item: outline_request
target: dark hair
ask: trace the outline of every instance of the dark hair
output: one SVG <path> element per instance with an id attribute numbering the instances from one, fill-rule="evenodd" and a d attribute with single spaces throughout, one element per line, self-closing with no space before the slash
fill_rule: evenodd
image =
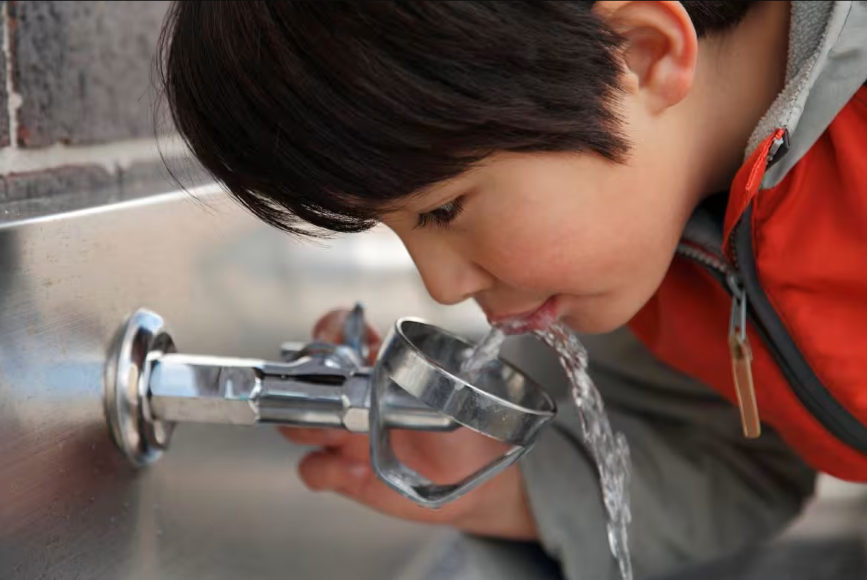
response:
<path id="1" fill-rule="evenodd" d="M 617 35 L 591 12 L 593 2 L 528 1 L 443 2 L 439 1 L 385 2 L 185 1 L 174 2 L 163 29 L 157 60 L 162 86 L 174 124 L 200 163 L 244 205 L 261 219 L 286 231 L 310 234 L 299 222 L 339 232 L 361 231 L 375 225 L 378 214 L 407 196 L 459 174 L 493 152 L 592 152 L 614 162 L 623 162 L 628 151 L 616 111 L 619 72 Z M 739 22 L 753 1 L 684 1 L 699 36 L 727 28 Z"/>

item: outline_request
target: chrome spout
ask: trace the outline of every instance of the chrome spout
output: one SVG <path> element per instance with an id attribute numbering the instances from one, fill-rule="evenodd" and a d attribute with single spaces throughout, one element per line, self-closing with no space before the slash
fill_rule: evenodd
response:
<path id="1" fill-rule="evenodd" d="M 178 353 L 161 317 L 144 309 L 135 313 L 122 329 L 106 367 L 104 400 L 107 418 L 115 443 L 133 465 L 143 466 L 157 459 L 167 448 L 176 424 L 203 423 L 238 425 L 275 424 L 302 427 L 340 428 L 359 433 L 370 432 L 371 461 L 376 474 L 393 489 L 422 506 L 437 508 L 459 497 L 511 465 L 531 449 L 544 426 L 555 416 L 556 408 L 549 396 L 526 376 L 500 359 L 493 360 L 470 384 L 460 375 L 462 363 L 472 351 L 472 345 L 434 326 L 412 318 L 399 319 L 384 342 L 374 366 L 368 368 L 363 310 L 357 306 L 347 321 L 343 345 L 315 342 L 302 346 L 283 345 L 283 362 Z M 393 429 L 447 431 L 463 426 L 512 445 L 506 453 L 458 483 L 441 484 L 430 481 L 399 461 L 392 448 L 390 434 Z"/>
<path id="2" fill-rule="evenodd" d="M 274 363 L 261 360 L 175 354 L 164 354 L 152 359 L 148 389 L 150 410 L 155 419 L 168 422 L 185 423 L 189 422 L 246 425 L 268 423 L 304 427 L 342 428 L 355 432 L 369 431 L 370 369 L 362 367 L 351 370 L 342 370 L 323 365 L 305 357 L 291 363 Z M 431 409 L 409 394 L 398 389 L 388 393 L 384 420 L 388 428 L 413 429 L 434 431 L 455 429 L 458 425 L 448 417 Z"/>

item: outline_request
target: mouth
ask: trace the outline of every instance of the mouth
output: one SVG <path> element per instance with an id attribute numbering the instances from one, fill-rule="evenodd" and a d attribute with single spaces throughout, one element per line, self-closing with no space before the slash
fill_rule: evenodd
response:
<path id="1" fill-rule="evenodd" d="M 548 327 L 557 319 L 557 303 L 556 296 L 552 296 L 536 309 L 529 311 L 504 315 L 499 315 L 489 316 L 489 323 L 493 326 L 501 330 L 508 335 L 516 335 L 529 333 L 541 330 Z"/>

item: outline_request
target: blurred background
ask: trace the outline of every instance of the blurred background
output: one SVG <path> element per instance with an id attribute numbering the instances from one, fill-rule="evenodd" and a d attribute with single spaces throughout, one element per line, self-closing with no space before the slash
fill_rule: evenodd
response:
<path id="1" fill-rule="evenodd" d="M 112 339 L 129 312 L 144 306 L 163 314 L 182 352 L 276 358 L 283 340 L 307 341 L 312 323 L 326 310 L 362 299 L 375 326 L 385 330 L 398 316 L 417 315 L 473 339 L 487 330 L 483 318 L 471 304 L 445 309 L 431 302 L 399 241 L 383 230 L 321 244 L 295 242 L 261 225 L 232 204 L 196 170 L 165 120 L 153 119 L 152 57 L 167 2 L 0 2 L 0 405 L 0 579 L 117 580 L 211 578 L 421 578 L 413 560 L 450 557 L 426 550 L 443 531 L 385 518 L 335 496 L 308 494 L 294 469 L 304 450 L 287 444 L 271 429 L 182 426 L 162 461 L 144 471 L 135 471 L 120 458 L 109 437 L 102 409 L 103 368 Z M 863 565 L 862 527 L 863 489 L 824 478 L 821 500 L 791 533 L 801 538 L 847 537 L 824 551 L 797 550 L 826 560 L 824 571 L 809 578 L 844 577 L 824 574 Z M 551 388 L 562 391 L 564 381 L 549 353 L 533 342 L 512 341 L 507 355 Z M 161 159 L 161 152 L 187 186 L 203 186 L 192 194 L 178 192 Z M 800 561 L 789 553 L 750 557 L 751 562 Z M 724 578 L 754 578 L 738 564 Z M 515 578 L 533 577 L 516 563 Z"/>
<path id="2" fill-rule="evenodd" d="M 475 333 L 482 318 L 472 309 L 441 310 L 429 301 L 400 243 L 383 232 L 322 244 L 298 243 L 256 222 L 213 188 L 177 193 L 161 158 L 162 154 L 187 188 L 204 182 L 164 120 L 153 119 L 152 57 L 168 2 L 23 2 L 0 2 L 0 577 L 4 580 L 68 579 L 109 580 L 276 578 L 394 578 L 418 552 L 433 530 L 379 516 L 335 496 L 309 494 L 296 476 L 296 465 L 304 450 L 287 443 L 272 429 L 180 427 L 164 460 L 144 471 L 134 471 L 121 457 L 110 439 L 102 407 L 103 369 L 116 331 L 132 311 L 145 306 L 164 316 L 183 352 L 278 359 L 282 341 L 308 341 L 313 322 L 329 309 L 364 299 L 373 323 L 384 329 L 398 316 L 415 313 Z"/>
<path id="3" fill-rule="evenodd" d="M 155 94 L 151 87 L 152 55 L 168 2 L 24 2 L 2 2 L 3 25 L 0 29 L 0 159 L 0 198 L 4 206 L 0 221 L 87 207 L 167 191 L 173 187 L 159 158 L 154 137 L 153 103 Z M 166 137 L 162 146 L 170 159 L 179 153 L 176 141 Z M 159 130 L 169 136 L 172 128 L 162 124 Z"/>

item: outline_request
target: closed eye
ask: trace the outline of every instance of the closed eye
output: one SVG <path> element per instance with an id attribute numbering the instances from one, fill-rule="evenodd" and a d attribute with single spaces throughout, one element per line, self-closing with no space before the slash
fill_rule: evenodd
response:
<path id="1" fill-rule="evenodd" d="M 464 204 L 463 197 L 459 197 L 429 212 L 419 214 L 416 228 L 432 227 L 447 228 L 458 216 L 462 212 Z"/>

